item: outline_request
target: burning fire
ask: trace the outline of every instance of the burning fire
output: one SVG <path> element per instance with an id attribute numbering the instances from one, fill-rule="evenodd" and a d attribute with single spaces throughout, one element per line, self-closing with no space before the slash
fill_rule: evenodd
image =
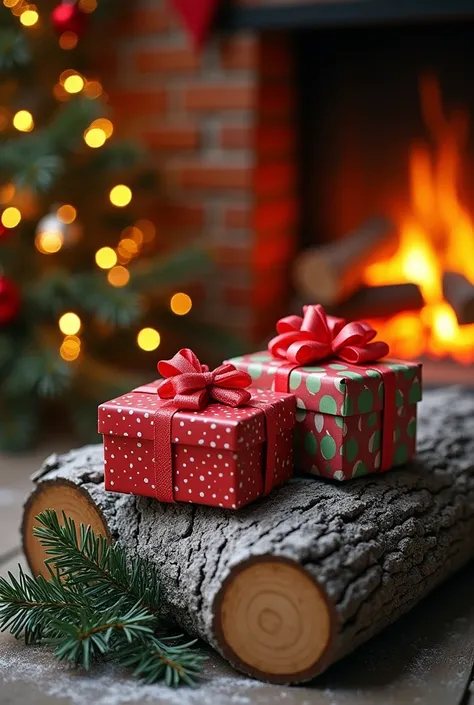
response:
<path id="1" fill-rule="evenodd" d="M 442 278 L 444 270 L 462 273 L 470 282 L 474 284 L 474 222 L 458 196 L 462 167 L 461 159 L 468 138 L 468 114 L 464 111 L 454 111 L 448 116 L 443 107 L 439 85 L 436 78 L 428 76 L 421 79 L 420 90 L 423 116 L 435 148 L 426 143 L 412 145 L 409 156 L 411 211 L 398 217 L 400 237 L 399 248 L 390 260 L 369 265 L 365 273 L 365 284 L 377 285 L 413 282 L 419 285 L 425 302 L 422 312 L 404 312 L 376 325 L 380 336 L 389 343 L 394 356 L 413 358 L 425 353 L 438 358 L 449 356 L 466 365 L 474 361 L 474 324 L 459 326 L 454 310 L 443 297 Z"/>

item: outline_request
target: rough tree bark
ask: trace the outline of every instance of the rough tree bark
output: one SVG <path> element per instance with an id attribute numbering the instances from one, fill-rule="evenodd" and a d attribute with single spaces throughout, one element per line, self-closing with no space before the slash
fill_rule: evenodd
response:
<path id="1" fill-rule="evenodd" d="M 35 478 L 36 489 L 26 504 L 23 529 L 25 551 L 34 572 L 41 570 L 43 555 L 31 533 L 35 514 L 47 507 L 63 509 L 79 521 L 90 522 L 135 553 L 148 557 L 160 567 L 165 602 L 175 619 L 190 633 L 203 637 L 239 669 L 254 676 L 276 682 L 299 682 L 310 679 L 413 607 L 426 594 L 474 555 L 474 394 L 454 389 L 427 394 L 421 410 L 418 460 L 405 469 L 339 484 L 302 478 L 272 493 L 269 498 L 236 512 L 189 505 L 165 505 L 149 499 L 104 493 L 101 446 L 91 446 L 48 459 Z"/>

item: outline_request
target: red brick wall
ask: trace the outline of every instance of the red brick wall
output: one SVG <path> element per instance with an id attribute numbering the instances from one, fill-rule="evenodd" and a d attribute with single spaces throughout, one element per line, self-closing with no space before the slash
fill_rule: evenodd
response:
<path id="1" fill-rule="evenodd" d="M 221 321 L 223 325 L 253 341 L 260 339 L 272 330 L 274 318 L 286 309 L 288 263 L 295 246 L 295 229 L 297 220 L 293 75 L 289 38 L 283 34 L 235 34 L 231 36 L 213 35 L 200 53 L 193 51 L 188 38 L 166 0 L 135 0 L 129 13 L 121 18 L 113 30 L 113 52 L 107 44 L 107 73 L 103 79 L 120 133 L 144 140 L 163 181 L 156 216 L 159 234 L 177 246 L 196 241 L 210 247 L 218 264 L 218 275 L 209 279 L 201 307 L 201 315 L 205 320 Z"/>

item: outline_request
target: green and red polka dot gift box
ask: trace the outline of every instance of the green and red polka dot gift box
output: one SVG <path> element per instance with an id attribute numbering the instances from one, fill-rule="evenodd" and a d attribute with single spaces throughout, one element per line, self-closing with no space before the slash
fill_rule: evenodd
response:
<path id="1" fill-rule="evenodd" d="M 333 359 L 311 365 L 298 367 L 286 373 L 288 391 L 296 395 L 297 419 L 295 434 L 295 462 L 298 470 L 338 480 L 345 480 L 385 470 L 382 462 L 383 444 L 390 446 L 391 466 L 396 467 L 408 461 L 415 454 L 417 405 L 422 396 L 421 364 L 385 358 L 377 363 L 353 364 Z M 260 389 L 275 390 L 275 382 L 288 367 L 288 360 L 276 358 L 266 351 L 234 358 L 229 362 L 252 375 L 253 385 Z M 383 438 L 384 414 L 392 415 L 391 431 L 392 439 Z M 386 405 L 386 383 L 390 377 L 393 392 L 389 409 Z"/>

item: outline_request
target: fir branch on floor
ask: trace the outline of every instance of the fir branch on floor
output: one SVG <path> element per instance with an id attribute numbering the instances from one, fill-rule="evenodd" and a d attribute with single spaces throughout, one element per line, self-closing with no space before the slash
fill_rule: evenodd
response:
<path id="1" fill-rule="evenodd" d="M 24 636 L 26 644 L 39 643 L 54 647 L 55 656 L 90 670 L 95 662 L 102 657 L 112 658 L 148 684 L 163 680 L 168 686 L 183 684 L 194 685 L 200 673 L 204 657 L 194 649 L 194 641 L 183 643 L 178 636 L 163 636 L 164 625 L 160 616 L 159 577 L 155 568 L 139 557 L 128 558 L 123 548 L 81 524 L 78 531 L 74 521 L 63 513 L 61 523 L 55 511 L 47 510 L 38 516 L 34 533 L 49 556 L 45 562 L 49 576 L 29 577 L 20 566 L 18 578 L 8 573 L 8 578 L 0 578 L 0 629 L 9 631 L 17 638 Z"/>
<path id="2" fill-rule="evenodd" d="M 78 613 L 87 607 L 82 594 L 67 586 L 51 569 L 49 581 L 42 576 L 34 578 L 25 573 L 20 565 L 18 579 L 12 573 L 8 574 L 9 580 L 0 577 L 0 623 L 3 631 L 7 629 L 17 638 L 24 634 L 26 643 L 35 643 L 39 641 L 46 635 L 51 635 L 51 620 L 69 617 L 74 613 Z"/>
<path id="3" fill-rule="evenodd" d="M 117 650 L 118 661 L 122 666 L 134 669 L 134 675 L 142 679 L 147 683 L 151 683 L 164 679 L 167 686 L 177 686 L 182 681 L 193 686 L 200 674 L 201 665 L 205 658 L 190 650 L 194 642 L 182 644 L 173 644 L 171 640 L 160 639 L 152 637 L 139 644 L 127 644 Z"/>

